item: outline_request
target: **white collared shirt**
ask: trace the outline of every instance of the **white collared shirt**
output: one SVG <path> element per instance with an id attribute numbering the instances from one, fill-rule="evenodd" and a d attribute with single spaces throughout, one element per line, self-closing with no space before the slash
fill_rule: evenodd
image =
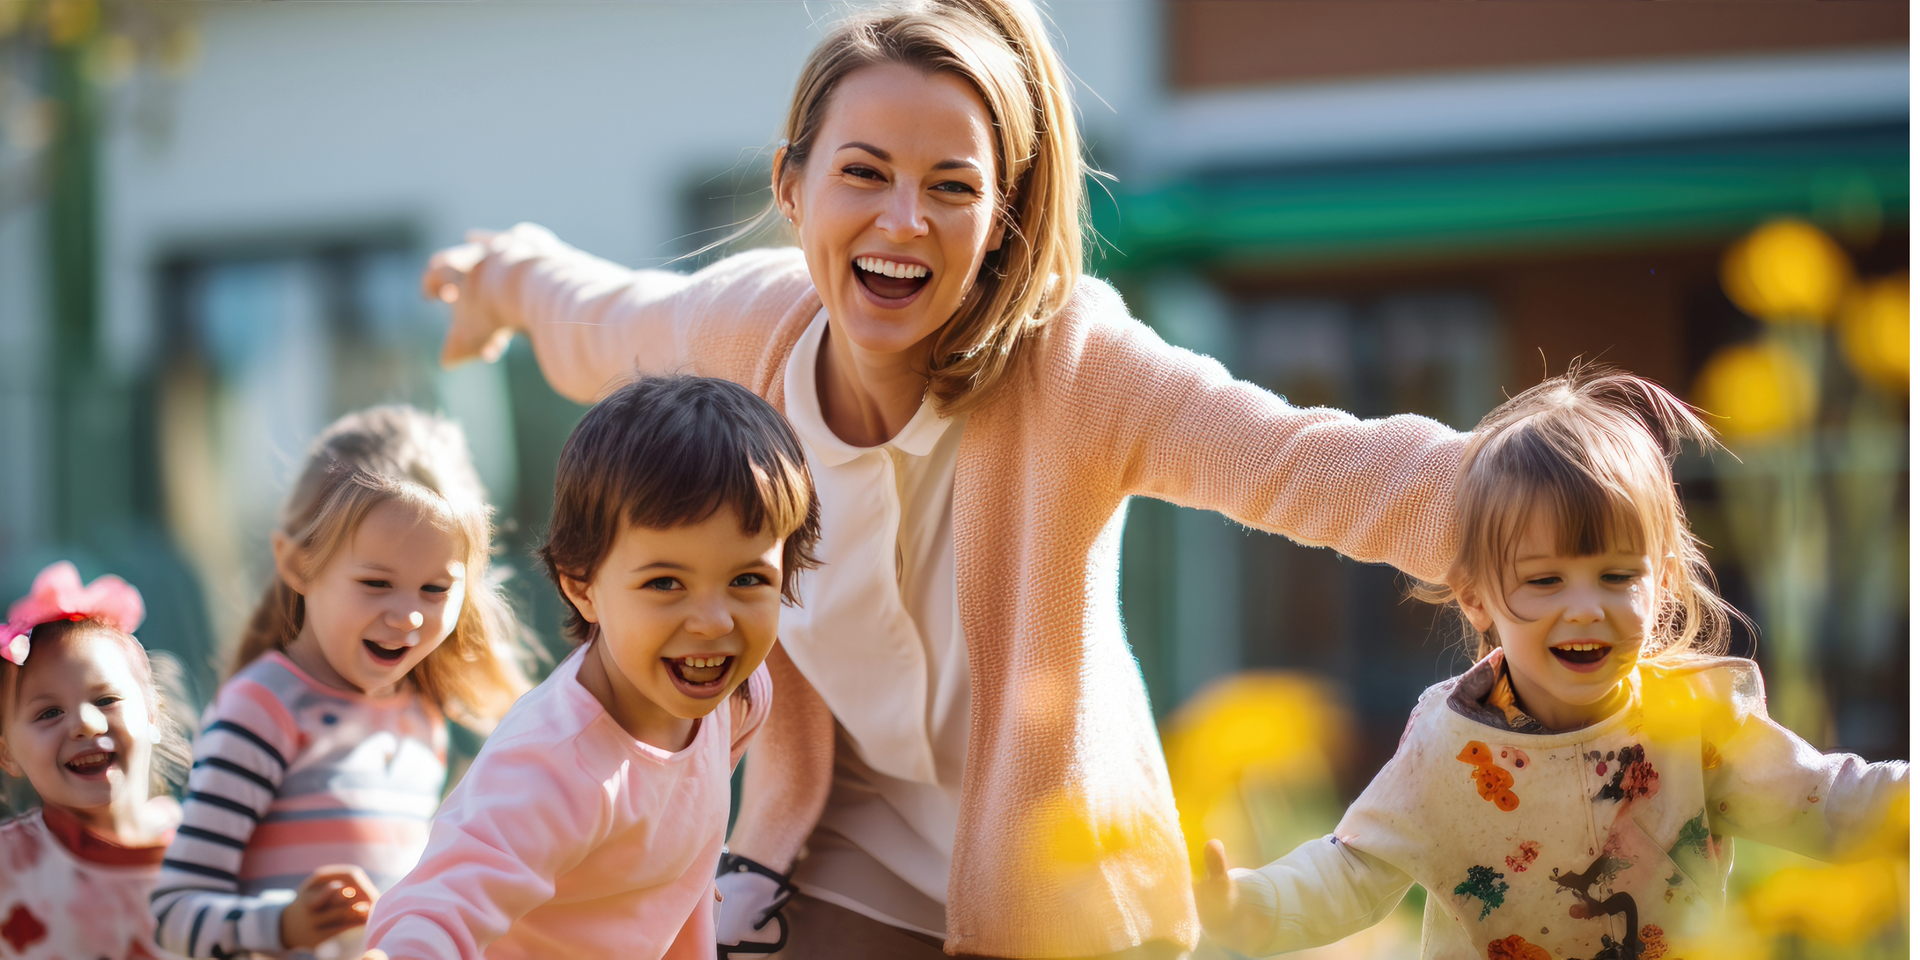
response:
<path id="1" fill-rule="evenodd" d="M 834 787 L 820 826 L 848 843 L 817 842 L 796 873 L 802 891 L 891 924 L 944 936 L 944 902 L 958 816 L 968 734 L 970 682 L 965 640 L 959 617 L 954 553 L 952 491 L 964 418 L 944 419 L 927 400 L 894 439 L 875 447 L 856 447 L 837 438 L 824 422 L 817 387 L 818 358 L 828 327 L 824 309 L 797 342 L 785 369 L 786 413 L 805 449 L 822 506 L 821 567 L 802 575 L 799 606 L 782 607 L 781 639 L 790 656 L 828 704 L 840 728 Z M 904 881 L 922 896 L 902 892 L 887 874 Z"/>

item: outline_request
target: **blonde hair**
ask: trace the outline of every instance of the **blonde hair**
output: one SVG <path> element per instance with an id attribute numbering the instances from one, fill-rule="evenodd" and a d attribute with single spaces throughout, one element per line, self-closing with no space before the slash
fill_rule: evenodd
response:
<path id="1" fill-rule="evenodd" d="M 1482 598 L 1504 612 L 1506 575 L 1522 537 L 1537 515 L 1553 526 L 1557 553 L 1589 557 L 1617 545 L 1630 545 L 1654 559 L 1661 605 L 1641 656 L 1678 658 L 1721 653 L 1726 647 L 1732 620 L 1745 618 L 1719 596 L 1701 544 L 1689 529 L 1672 474 L 1672 463 L 1686 440 L 1706 451 L 1717 445 L 1712 432 L 1691 407 L 1652 381 L 1600 367 L 1576 365 L 1569 373 L 1526 390 L 1488 414 L 1477 426 L 1466 447 L 1455 492 L 1460 547 L 1446 584 L 1418 588 L 1415 594 L 1431 602 L 1457 604 L 1462 593 L 1477 587 Z M 1499 644 L 1494 630 L 1475 632 L 1477 661 Z"/>
<path id="2" fill-rule="evenodd" d="M 150 653 L 135 637 L 102 618 L 76 620 L 61 619 L 37 625 L 29 636 L 30 647 L 44 660 L 53 647 L 76 637 L 94 634 L 114 641 L 126 657 L 143 693 L 154 729 L 148 788 L 152 796 L 170 793 L 175 786 L 185 784 L 193 757 L 187 732 L 192 726 L 192 716 L 187 712 L 183 670 L 175 659 L 165 653 Z M 0 658 L 0 739 L 4 739 L 23 678 L 35 660 L 31 654 L 24 666 Z M 31 784 L 0 774 L 0 815 L 27 810 L 37 798 L 31 797 Z"/>
<path id="3" fill-rule="evenodd" d="M 1029 0 L 916 0 L 856 12 L 817 46 L 801 71 L 783 130 L 785 150 L 774 172 L 776 181 L 806 166 L 835 91 L 846 76 L 868 65 L 899 64 L 930 73 L 951 73 L 968 81 L 984 101 L 995 135 L 999 220 L 1006 233 L 1000 249 L 989 252 L 961 307 L 935 334 L 929 358 L 929 395 L 944 414 L 958 413 L 978 405 L 1006 375 L 1026 341 L 1069 301 L 1081 266 L 1081 236 L 1087 220 L 1081 143 L 1072 107 L 1068 77 L 1047 36 L 1037 10 Z"/>
<path id="4" fill-rule="evenodd" d="M 462 542 L 467 582 L 462 607 L 451 634 L 408 674 L 422 695 L 446 716 L 472 728 L 488 730 L 528 687 L 522 668 L 524 632 L 490 574 L 492 514 L 460 428 L 450 421 L 402 405 L 376 407 L 343 416 L 325 429 L 312 445 L 305 465 L 283 507 L 280 531 L 296 545 L 303 573 L 314 576 L 348 543 L 364 518 L 380 504 L 400 503 Z M 276 573 L 240 638 L 231 669 L 235 673 L 269 651 L 283 649 L 300 633 L 305 617 L 304 598 Z"/>

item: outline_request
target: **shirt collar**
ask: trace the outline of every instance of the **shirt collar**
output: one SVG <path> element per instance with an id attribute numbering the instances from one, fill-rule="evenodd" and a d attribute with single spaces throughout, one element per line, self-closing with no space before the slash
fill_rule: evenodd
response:
<path id="1" fill-rule="evenodd" d="M 85 826 L 78 816 L 63 808 L 44 804 L 40 813 L 48 830 L 61 845 L 77 859 L 106 866 L 125 867 L 159 866 L 173 837 L 173 831 L 169 830 L 153 842 L 145 845 L 126 846 L 104 836 Z"/>
<path id="2" fill-rule="evenodd" d="M 953 421 L 939 415 L 930 400 L 923 400 L 915 415 L 895 437 L 877 447 L 860 447 L 845 443 L 824 422 L 817 390 L 818 355 L 826 333 L 828 320 L 824 307 L 811 322 L 793 349 L 784 372 L 787 417 L 798 435 L 824 467 L 839 466 L 875 449 L 891 448 L 912 456 L 923 457 L 930 453 Z"/>

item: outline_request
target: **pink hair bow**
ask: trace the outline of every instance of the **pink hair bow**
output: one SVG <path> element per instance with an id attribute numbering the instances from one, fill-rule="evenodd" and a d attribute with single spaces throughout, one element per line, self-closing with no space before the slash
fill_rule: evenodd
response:
<path id="1" fill-rule="evenodd" d="M 0 657 L 17 665 L 23 665 L 29 652 L 29 635 L 36 626 L 61 620 L 100 619 L 129 634 L 138 627 L 144 617 L 144 603 L 138 590 L 117 576 L 105 575 L 83 586 L 77 568 L 69 561 L 57 561 L 44 569 L 36 576 L 29 594 L 9 606 L 7 623 L 0 625 Z"/>

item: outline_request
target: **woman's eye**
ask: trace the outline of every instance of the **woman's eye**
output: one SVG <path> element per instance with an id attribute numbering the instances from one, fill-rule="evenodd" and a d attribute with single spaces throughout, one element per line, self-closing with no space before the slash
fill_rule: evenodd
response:
<path id="1" fill-rule="evenodd" d="M 933 190 L 965 195 L 977 195 L 979 191 L 971 185 L 957 181 L 944 181 L 933 186 Z"/>
<path id="2" fill-rule="evenodd" d="M 749 587 L 766 585 L 771 582 L 766 576 L 756 573 L 739 575 L 731 582 L 730 587 Z"/>
<path id="3" fill-rule="evenodd" d="M 862 165 L 848 165 L 841 170 L 846 175 L 863 179 L 878 180 L 883 178 L 876 169 Z"/>
<path id="4" fill-rule="evenodd" d="M 680 585 L 676 578 L 669 577 L 658 577 L 643 584 L 643 589 L 666 591 L 678 589 Z"/>

